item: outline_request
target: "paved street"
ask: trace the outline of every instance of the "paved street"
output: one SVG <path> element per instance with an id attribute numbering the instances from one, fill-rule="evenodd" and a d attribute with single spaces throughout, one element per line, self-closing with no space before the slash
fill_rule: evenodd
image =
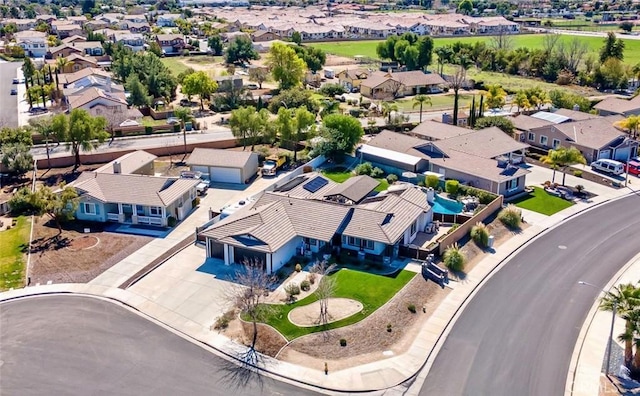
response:
<path id="1" fill-rule="evenodd" d="M 157 325 L 115 304 L 93 298 L 65 296 L 47 296 L 3 303 L 0 307 L 0 379 L 0 393 L 4 395 L 178 395 L 302 395 L 315 393 L 265 377 L 252 374 Z"/>
<path id="2" fill-rule="evenodd" d="M 564 393 L 569 364 L 581 326 L 599 293 L 597 289 L 578 285 L 579 279 L 603 287 L 625 263 L 638 253 L 637 232 L 640 222 L 638 214 L 639 196 L 633 195 L 595 209 L 567 222 L 536 240 L 513 258 L 482 287 L 469 303 L 453 327 L 435 360 L 420 392 L 421 395 L 533 395 L 560 395 Z"/>
<path id="3" fill-rule="evenodd" d="M 0 117 L 0 126 L 17 127 L 18 125 L 18 95 L 10 95 L 11 88 L 17 88 L 17 84 L 12 84 L 12 80 L 17 77 L 17 70 L 22 64 L 18 62 L 5 62 L 0 64 L 0 108 L 2 109 Z"/>

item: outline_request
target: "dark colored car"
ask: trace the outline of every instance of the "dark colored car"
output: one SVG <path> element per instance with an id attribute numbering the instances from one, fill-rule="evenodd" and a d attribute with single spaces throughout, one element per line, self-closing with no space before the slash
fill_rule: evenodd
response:
<path id="1" fill-rule="evenodd" d="M 12 88 L 10 92 L 11 94 L 12 95 L 17 95 L 17 89 L 13 88 L 13 90 Z"/>
<path id="2" fill-rule="evenodd" d="M 33 107 L 28 111 L 32 114 L 43 114 L 48 112 L 49 111 L 45 108 L 41 107 Z"/>

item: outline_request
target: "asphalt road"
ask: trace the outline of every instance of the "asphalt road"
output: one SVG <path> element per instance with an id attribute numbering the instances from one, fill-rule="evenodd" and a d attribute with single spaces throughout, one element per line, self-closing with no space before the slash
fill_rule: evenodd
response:
<path id="1" fill-rule="evenodd" d="M 640 227 L 640 196 L 634 195 L 597 208 L 567 222 L 536 240 L 518 254 L 483 285 L 457 320 L 438 354 L 420 391 L 420 395 L 467 395 L 518 396 L 560 395 L 564 393 L 571 356 L 582 325 L 590 308 L 600 293 L 597 289 L 577 284 L 580 279 L 603 288 L 622 266 L 640 251 L 637 234 Z"/>
<path id="2" fill-rule="evenodd" d="M 12 84 L 12 80 L 17 77 L 17 70 L 22 64 L 18 62 L 5 62 L 0 64 L 0 126 L 17 127 L 18 125 L 18 99 L 16 95 L 10 95 L 11 89 L 16 87 L 16 85 Z"/>
<path id="3" fill-rule="evenodd" d="M 225 395 L 310 395 L 314 393 L 284 383 L 251 373 L 233 364 L 147 320 L 113 303 L 88 297 L 64 296 L 47 296 L 8 302 L 0 305 L 0 395 L 34 395 Z"/>

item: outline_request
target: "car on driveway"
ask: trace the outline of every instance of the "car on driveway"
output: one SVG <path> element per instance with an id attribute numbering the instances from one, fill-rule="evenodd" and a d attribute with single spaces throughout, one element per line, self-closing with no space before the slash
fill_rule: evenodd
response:
<path id="1" fill-rule="evenodd" d="M 636 176 L 640 176 L 640 162 L 632 160 L 628 162 L 628 171 L 627 168 L 627 164 L 624 164 L 625 170 L 628 174 L 634 175 Z"/>
<path id="2" fill-rule="evenodd" d="M 12 88 L 10 92 L 12 96 L 13 95 L 17 95 L 17 89 L 13 88 Z"/>

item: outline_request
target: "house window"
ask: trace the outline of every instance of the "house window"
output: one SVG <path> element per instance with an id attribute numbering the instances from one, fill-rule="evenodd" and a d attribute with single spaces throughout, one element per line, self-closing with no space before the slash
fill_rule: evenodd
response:
<path id="1" fill-rule="evenodd" d="M 509 191 L 513 190 L 517 188 L 519 184 L 519 178 L 515 178 L 517 179 L 513 179 L 506 182 L 506 189 Z"/>
<path id="2" fill-rule="evenodd" d="M 162 215 L 162 207 L 152 206 L 150 207 L 149 208 L 149 212 L 150 216 L 159 217 L 163 216 Z"/>
<path id="3" fill-rule="evenodd" d="M 374 248 L 374 242 L 370 240 L 362 240 L 362 245 L 360 245 L 366 249 L 371 250 L 375 249 Z"/>
<path id="4" fill-rule="evenodd" d="M 535 141 L 535 133 L 529 132 L 528 135 L 528 140 L 531 141 Z"/>
<path id="5" fill-rule="evenodd" d="M 546 146 L 548 142 L 548 138 L 545 136 L 540 136 L 540 144 L 544 146 Z"/>
<path id="6" fill-rule="evenodd" d="M 85 214 L 94 215 L 96 214 L 96 208 L 95 204 L 91 203 L 84 203 L 84 212 Z"/>
<path id="7" fill-rule="evenodd" d="M 418 223 L 417 219 L 415 222 L 411 224 L 410 235 L 414 235 L 416 233 L 417 229 L 417 221 Z"/>
<path id="8" fill-rule="evenodd" d="M 552 142 L 552 148 L 555 149 L 560 146 L 560 140 L 558 139 L 553 139 Z"/>
<path id="9" fill-rule="evenodd" d="M 355 246 L 359 246 L 359 242 L 358 238 L 355 238 L 351 236 L 349 236 L 348 239 L 348 245 Z"/>

